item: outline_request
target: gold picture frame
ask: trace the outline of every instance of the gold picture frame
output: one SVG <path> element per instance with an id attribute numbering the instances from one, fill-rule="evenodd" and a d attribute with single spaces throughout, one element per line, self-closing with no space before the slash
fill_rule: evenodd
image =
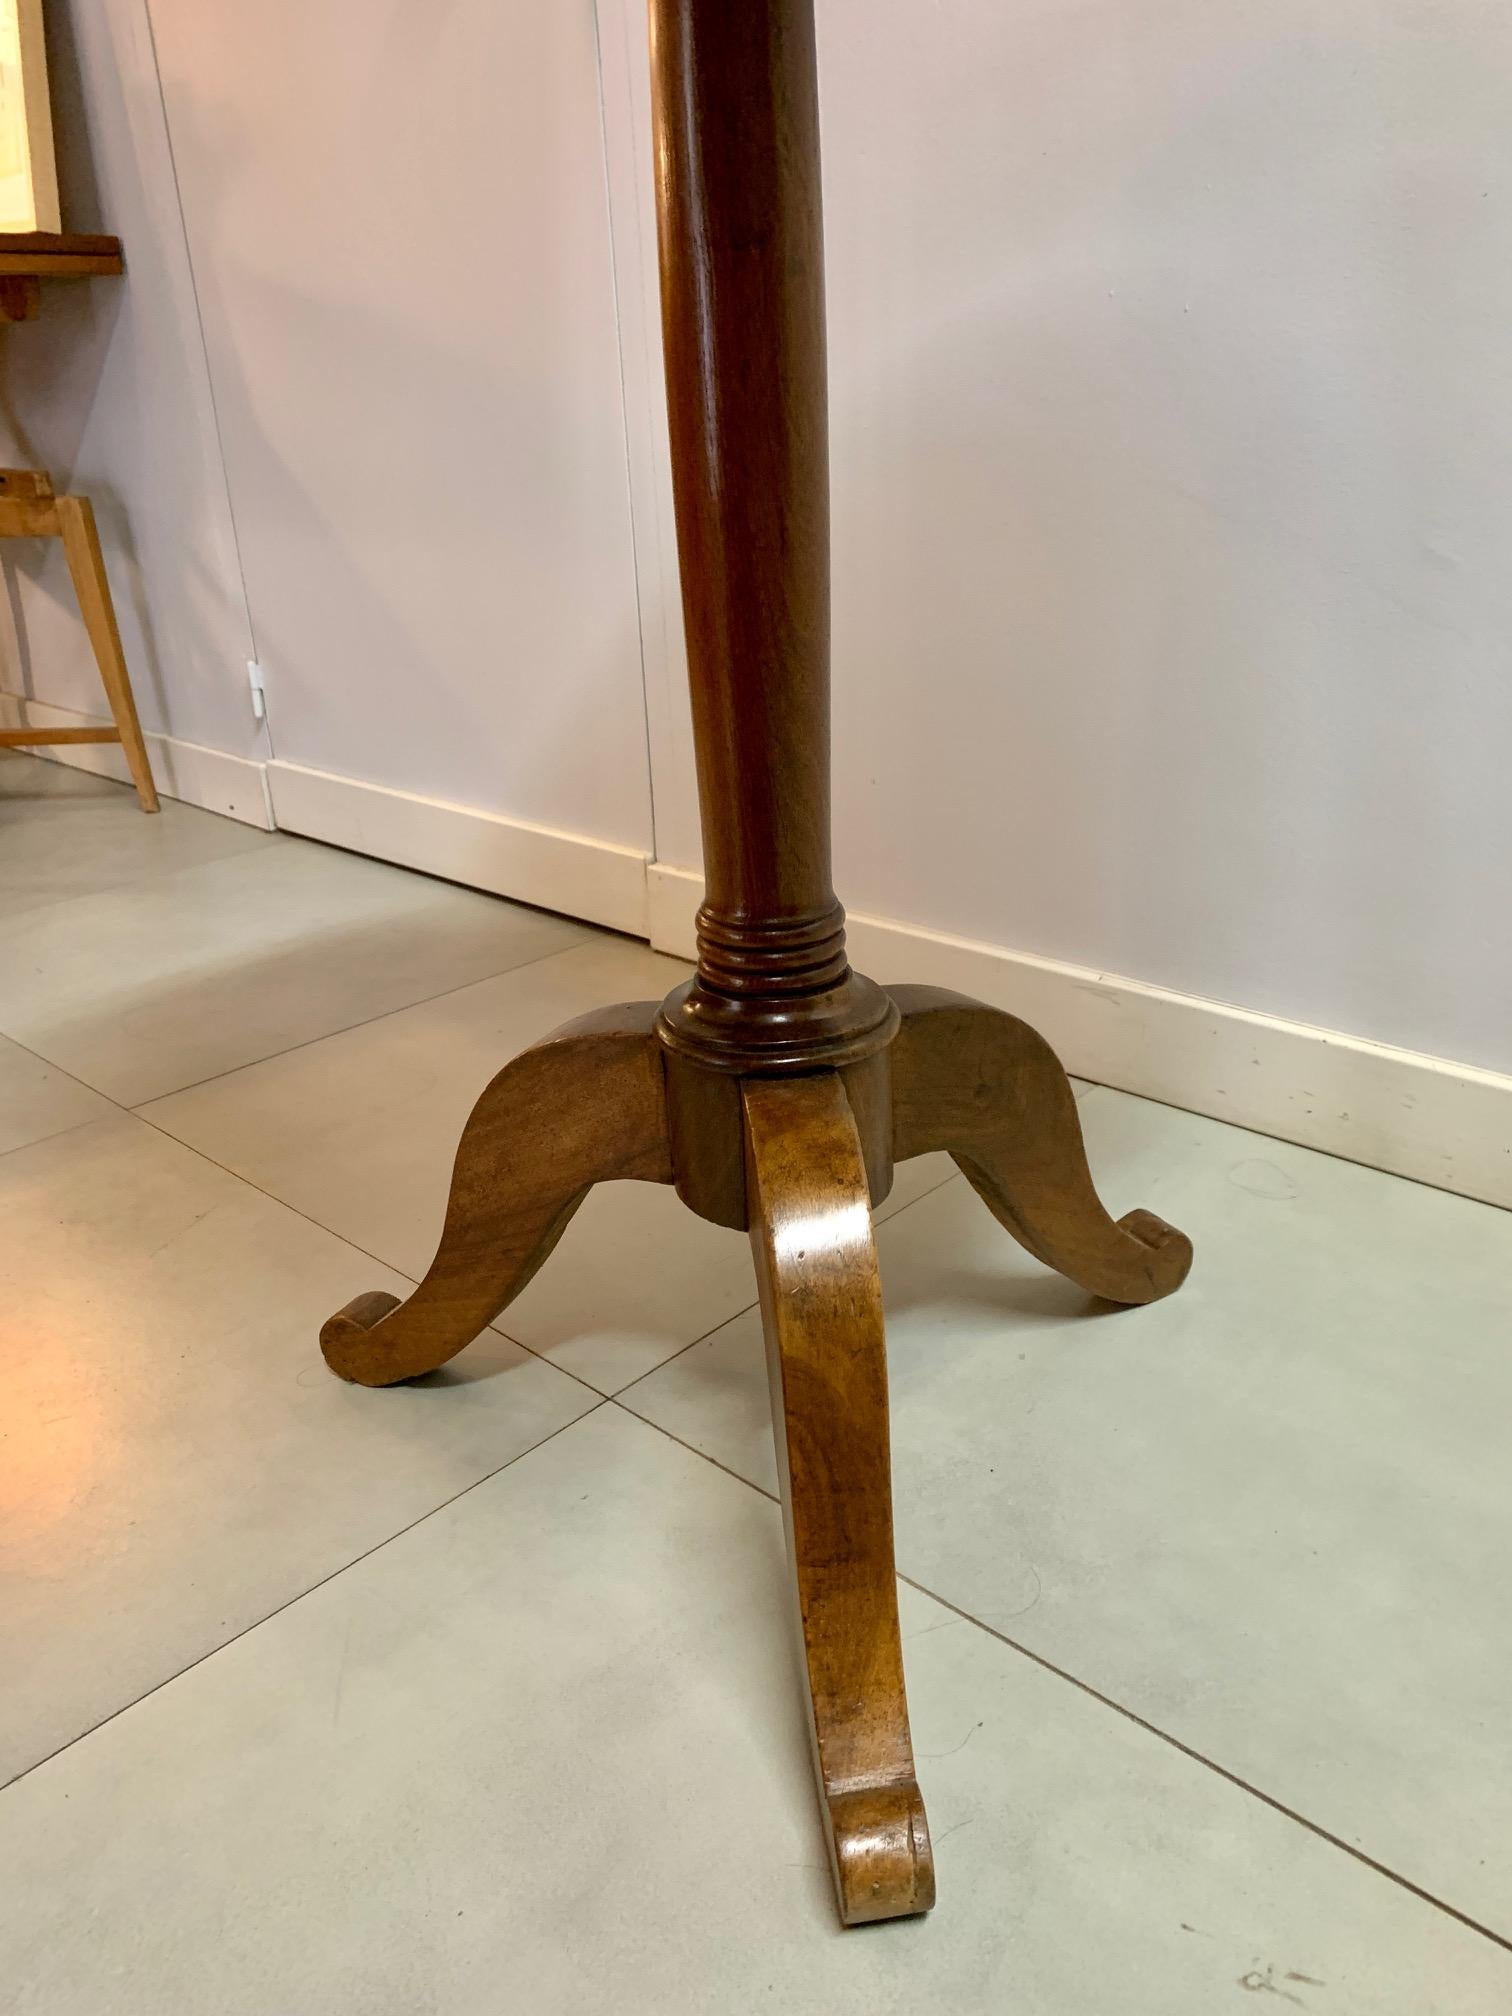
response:
<path id="1" fill-rule="evenodd" d="M 47 75 L 42 0 L 0 0 L 0 233 L 60 232 L 61 222 Z"/>

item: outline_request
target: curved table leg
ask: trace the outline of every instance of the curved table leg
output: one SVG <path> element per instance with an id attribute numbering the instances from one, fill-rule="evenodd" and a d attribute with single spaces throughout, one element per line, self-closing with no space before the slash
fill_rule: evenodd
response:
<path id="1" fill-rule="evenodd" d="M 1148 1211 L 1134 1210 L 1115 1223 L 1097 1197 L 1085 1155 L 1075 1097 L 1062 1067 L 1044 1039 L 1017 1018 L 944 990 L 914 985 L 889 989 L 903 1016 L 892 1052 L 895 1159 L 946 1149 L 1000 1222 L 1034 1255 L 1092 1293 L 1123 1304 L 1148 1303 L 1180 1287 L 1191 1265 L 1192 1247 L 1186 1236 Z"/>
<path id="2" fill-rule="evenodd" d="M 617 1177 L 671 1182 L 660 1047 L 652 1030 L 657 1003 L 636 1003 L 598 1011 L 566 1026 L 504 1067 L 475 1103 L 458 1147 L 441 1243 L 424 1280 L 403 1303 L 380 1291 L 358 1296 L 325 1323 L 320 1342 L 326 1361 L 341 1377 L 375 1387 L 433 1371 L 469 1344 L 525 1286 L 549 1254 L 592 1184 Z"/>
<path id="3" fill-rule="evenodd" d="M 846 1925 L 921 1913 L 935 1902 L 932 1851 L 911 1748 L 896 1598 L 883 1320 L 865 1170 L 856 1127 L 841 1081 L 832 1074 L 742 1083 L 753 1248 L 768 1346 L 777 1448 L 806 1667 L 815 1760 L 841 1915 Z"/>

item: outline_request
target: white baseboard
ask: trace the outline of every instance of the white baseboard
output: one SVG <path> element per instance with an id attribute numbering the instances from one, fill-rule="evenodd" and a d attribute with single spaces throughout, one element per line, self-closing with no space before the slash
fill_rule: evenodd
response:
<path id="1" fill-rule="evenodd" d="M 161 795 L 238 820 L 264 830 L 272 830 L 274 822 L 267 792 L 264 764 L 176 738 L 148 732 L 145 737 L 156 786 Z M 0 693 L 0 728 L 36 728 L 110 727 L 109 717 L 88 715 L 10 693 Z M 25 752 L 120 782 L 131 781 L 120 745 L 108 744 L 42 745 Z"/>
<path id="2" fill-rule="evenodd" d="M 1512 1208 L 1512 1080 L 1509 1076 L 1166 990 L 1143 983 L 880 919 L 852 915 L 847 918 L 847 941 L 856 966 L 884 984 L 911 981 L 948 987 L 1019 1015 L 1045 1034 L 1071 1073 L 1506 1208 Z M 652 863 L 649 872 L 649 925 L 652 948 L 686 958 L 694 956 L 693 919 L 704 888 L 700 876 Z"/>
<path id="3" fill-rule="evenodd" d="M 644 938 L 647 934 L 647 861 L 643 852 L 276 760 L 266 766 L 277 827 Z"/>
<path id="4" fill-rule="evenodd" d="M 1079 1076 L 1487 1202 L 1512 1209 L 1512 1077 L 886 919 L 850 915 L 846 930 L 854 963 L 883 983 L 911 981 L 947 986 L 1022 1016 L 1047 1037 L 1069 1070 Z M 282 762 L 266 765 L 168 737 L 148 735 L 155 778 L 163 794 L 268 830 L 275 826 L 651 940 L 654 950 L 694 957 L 693 917 L 704 890 L 701 876 L 646 860 L 642 852 Z M 0 727 L 102 725 L 75 712 L 0 693 Z M 124 757 L 116 744 L 39 747 L 36 754 L 126 782 Z"/>

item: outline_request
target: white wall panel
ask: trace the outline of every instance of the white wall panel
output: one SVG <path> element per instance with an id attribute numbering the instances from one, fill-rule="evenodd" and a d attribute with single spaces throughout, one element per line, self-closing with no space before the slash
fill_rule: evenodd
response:
<path id="1" fill-rule="evenodd" d="M 161 70 L 275 750 L 281 760 L 628 846 L 650 845 L 649 790 L 593 11 L 590 1 L 460 0 L 425 11 L 395 0 L 152 1 Z"/>
<path id="2" fill-rule="evenodd" d="M 93 500 L 140 713 L 148 730 L 249 759 L 267 752 L 249 703 L 245 670 L 250 638 L 147 14 L 142 0 L 53 0 L 47 11 L 49 65 L 64 225 L 70 230 L 115 232 L 123 238 L 128 271 L 123 278 L 44 285 L 39 318 L 0 330 L 0 459 L 12 466 L 40 466 Z M 103 717 L 104 697 L 57 542 L 6 542 L 0 550 L 8 607 L 0 610 L 5 659 L 0 686 L 52 706 Z"/>
<path id="3" fill-rule="evenodd" d="M 1512 938 L 1503 927 L 1512 860 L 1512 678 L 1512 351 L 1512 15 L 1484 0 L 1256 0 L 1225 8 L 1184 0 L 947 0 L 928 8 L 819 0 L 834 476 L 837 868 L 841 895 L 856 910 L 1494 1069 L 1512 1068 Z M 654 742 L 659 851 L 673 867 L 697 865 L 691 761 L 669 678 L 668 728 Z M 609 102 L 616 238 L 633 207 L 642 260 L 650 221 L 650 176 L 616 146 Z M 621 126 L 641 117 L 635 61 L 626 61 Z M 637 469 L 637 526 L 664 438 Z M 603 0 L 630 39 L 639 0 Z"/>

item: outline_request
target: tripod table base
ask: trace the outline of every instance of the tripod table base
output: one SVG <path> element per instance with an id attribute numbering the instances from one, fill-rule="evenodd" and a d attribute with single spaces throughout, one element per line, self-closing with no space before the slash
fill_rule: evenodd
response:
<path id="1" fill-rule="evenodd" d="M 927 1151 L 948 1150 L 991 1211 L 1029 1251 L 1095 1295 L 1123 1304 L 1147 1303 L 1178 1288 L 1192 1261 L 1187 1238 L 1145 1210 L 1112 1220 L 1092 1186 L 1071 1085 L 1047 1043 L 1017 1018 L 938 989 L 890 989 L 901 1019 L 886 1054 L 890 1112 L 869 1096 L 857 1110 L 839 1070 L 743 1078 L 728 1111 L 741 1139 L 714 1147 L 745 1165 L 744 1193 L 768 1349 L 776 1440 L 818 1785 L 841 1917 L 847 1925 L 926 1912 L 935 1900 L 932 1849 L 911 1746 L 896 1598 L 883 1310 L 871 1221 L 878 1170 Z M 334 1372 L 371 1387 L 413 1378 L 443 1365 L 495 1319 L 543 1263 L 593 1183 L 624 1177 L 672 1184 L 677 1176 L 666 1085 L 677 1065 L 656 1034 L 657 1003 L 613 1007 L 570 1024 L 505 1067 L 480 1096 L 460 1141 L 440 1247 L 425 1278 L 404 1303 L 377 1292 L 359 1296 L 323 1326 L 321 1349 Z"/>

